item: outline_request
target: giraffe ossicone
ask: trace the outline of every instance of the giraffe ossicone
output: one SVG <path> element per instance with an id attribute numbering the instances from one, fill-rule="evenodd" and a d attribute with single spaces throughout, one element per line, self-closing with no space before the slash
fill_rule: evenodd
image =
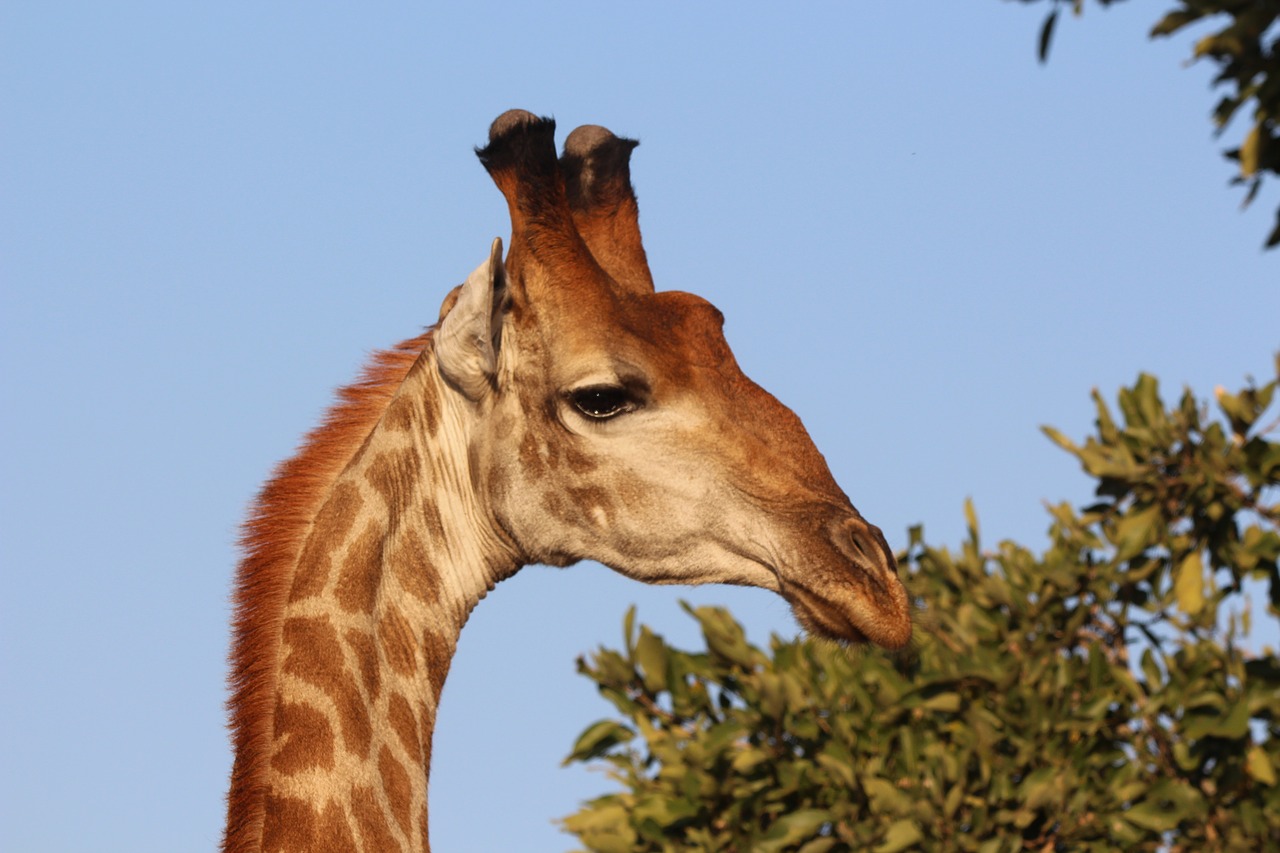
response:
<path id="1" fill-rule="evenodd" d="M 628 161 L 635 143 L 593 125 L 577 129 L 556 157 L 553 121 L 513 110 L 494 121 L 488 145 L 476 152 L 508 203 L 512 232 L 505 260 L 498 240 L 481 266 L 445 299 L 437 326 L 377 357 L 263 489 L 246 524 L 237 582 L 230 701 L 235 754 L 223 851 L 427 851 L 427 779 L 437 704 L 462 625 L 485 592 L 529 562 L 559 565 L 592 559 L 643 582 L 749 584 L 782 594 L 807 630 L 840 640 L 901 648 L 911 636 L 910 608 L 890 550 L 879 530 L 859 516 L 794 414 L 741 373 L 724 338 L 720 311 L 693 294 L 655 291 L 642 243 Z"/>

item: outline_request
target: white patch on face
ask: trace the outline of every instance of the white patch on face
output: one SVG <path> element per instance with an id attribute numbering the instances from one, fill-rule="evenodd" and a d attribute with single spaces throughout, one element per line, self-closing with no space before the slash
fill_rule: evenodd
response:
<path id="1" fill-rule="evenodd" d="M 720 460 L 688 436 L 706 428 L 698 414 L 677 408 L 656 406 L 620 416 L 600 424 L 584 423 L 570 411 L 563 415 L 571 429 L 587 441 L 605 469 L 642 490 L 605 513 L 601 506 L 583 507 L 583 515 L 594 523 L 588 555 L 640 581 L 655 583 L 733 583 L 778 589 L 767 519 L 758 507 L 732 486 L 732 472 L 715 469 Z"/>

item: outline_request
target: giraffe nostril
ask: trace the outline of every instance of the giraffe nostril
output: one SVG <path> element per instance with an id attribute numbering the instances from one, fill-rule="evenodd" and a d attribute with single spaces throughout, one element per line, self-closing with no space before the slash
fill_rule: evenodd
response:
<path id="1" fill-rule="evenodd" d="M 849 535 L 849 541 L 854 549 L 865 559 L 871 559 L 871 555 L 867 551 L 864 545 L 864 538 L 858 534 L 858 531 L 854 530 Z"/>
<path id="2" fill-rule="evenodd" d="M 863 568 L 878 574 L 884 573 L 897 576 L 896 560 L 880 529 L 855 515 L 844 519 L 837 523 L 833 538 L 836 545 L 846 557 Z"/>

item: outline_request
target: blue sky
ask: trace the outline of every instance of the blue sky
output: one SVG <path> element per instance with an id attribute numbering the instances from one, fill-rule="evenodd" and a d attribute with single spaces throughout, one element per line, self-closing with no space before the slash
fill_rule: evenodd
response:
<path id="1" fill-rule="evenodd" d="M 463 4 L 225 4 L 7 4 L 0 13 L 0 437 L 7 452 L 0 478 L 0 848 L 13 853 L 212 851 L 219 835 L 230 756 L 222 726 L 229 589 L 237 525 L 255 491 L 371 351 L 417 333 L 507 226 L 504 203 L 471 153 L 496 115 L 513 106 L 557 117 L 562 135 L 579 124 L 598 123 L 642 141 L 632 164 L 647 247 L 659 288 L 693 290 L 720 306 L 740 364 L 801 415 L 851 499 L 900 548 L 909 525 L 923 523 L 931 542 L 959 542 L 964 498 L 975 499 L 987 538 L 1043 542 L 1045 500 L 1088 501 L 1088 480 L 1037 429 L 1047 422 L 1078 438 L 1091 428 L 1090 388 L 1109 396 L 1143 370 L 1160 376 L 1166 396 L 1266 377 L 1280 337 L 1277 255 L 1260 252 L 1278 197 L 1272 186 L 1243 214 L 1209 126 L 1211 68 L 1185 65 L 1191 37 L 1149 43 L 1144 35 L 1165 6 L 1133 2 L 1060 22 L 1050 64 L 1034 62 L 1041 8 L 1005 3 Z M 529 567 L 479 605 L 465 631 L 441 707 L 432 780 L 432 837 L 438 851 L 569 850 L 551 821 L 609 786 L 601 775 L 558 766 L 580 729 L 610 710 L 574 671 L 575 656 L 618 641 L 626 606 L 675 642 L 696 641 L 678 599 L 730 605 L 756 642 L 798 631 L 782 601 L 756 590 L 645 588 L 593 564 L 563 570 Z"/>

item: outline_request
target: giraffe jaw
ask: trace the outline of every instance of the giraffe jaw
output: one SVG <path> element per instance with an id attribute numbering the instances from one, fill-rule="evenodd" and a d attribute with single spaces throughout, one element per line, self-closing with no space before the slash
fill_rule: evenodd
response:
<path id="1" fill-rule="evenodd" d="M 907 606 L 905 590 L 898 583 L 898 592 L 890 592 L 888 597 L 896 603 L 886 608 L 879 601 L 873 605 L 862 599 L 858 594 L 845 591 L 837 596 L 825 596 L 793 584 L 785 586 L 783 594 L 791 605 L 794 615 L 807 632 L 839 642 L 855 645 L 870 643 L 895 651 L 904 648 L 910 641 L 912 634 L 911 620 Z M 900 598 L 901 604 L 895 602 Z"/>

